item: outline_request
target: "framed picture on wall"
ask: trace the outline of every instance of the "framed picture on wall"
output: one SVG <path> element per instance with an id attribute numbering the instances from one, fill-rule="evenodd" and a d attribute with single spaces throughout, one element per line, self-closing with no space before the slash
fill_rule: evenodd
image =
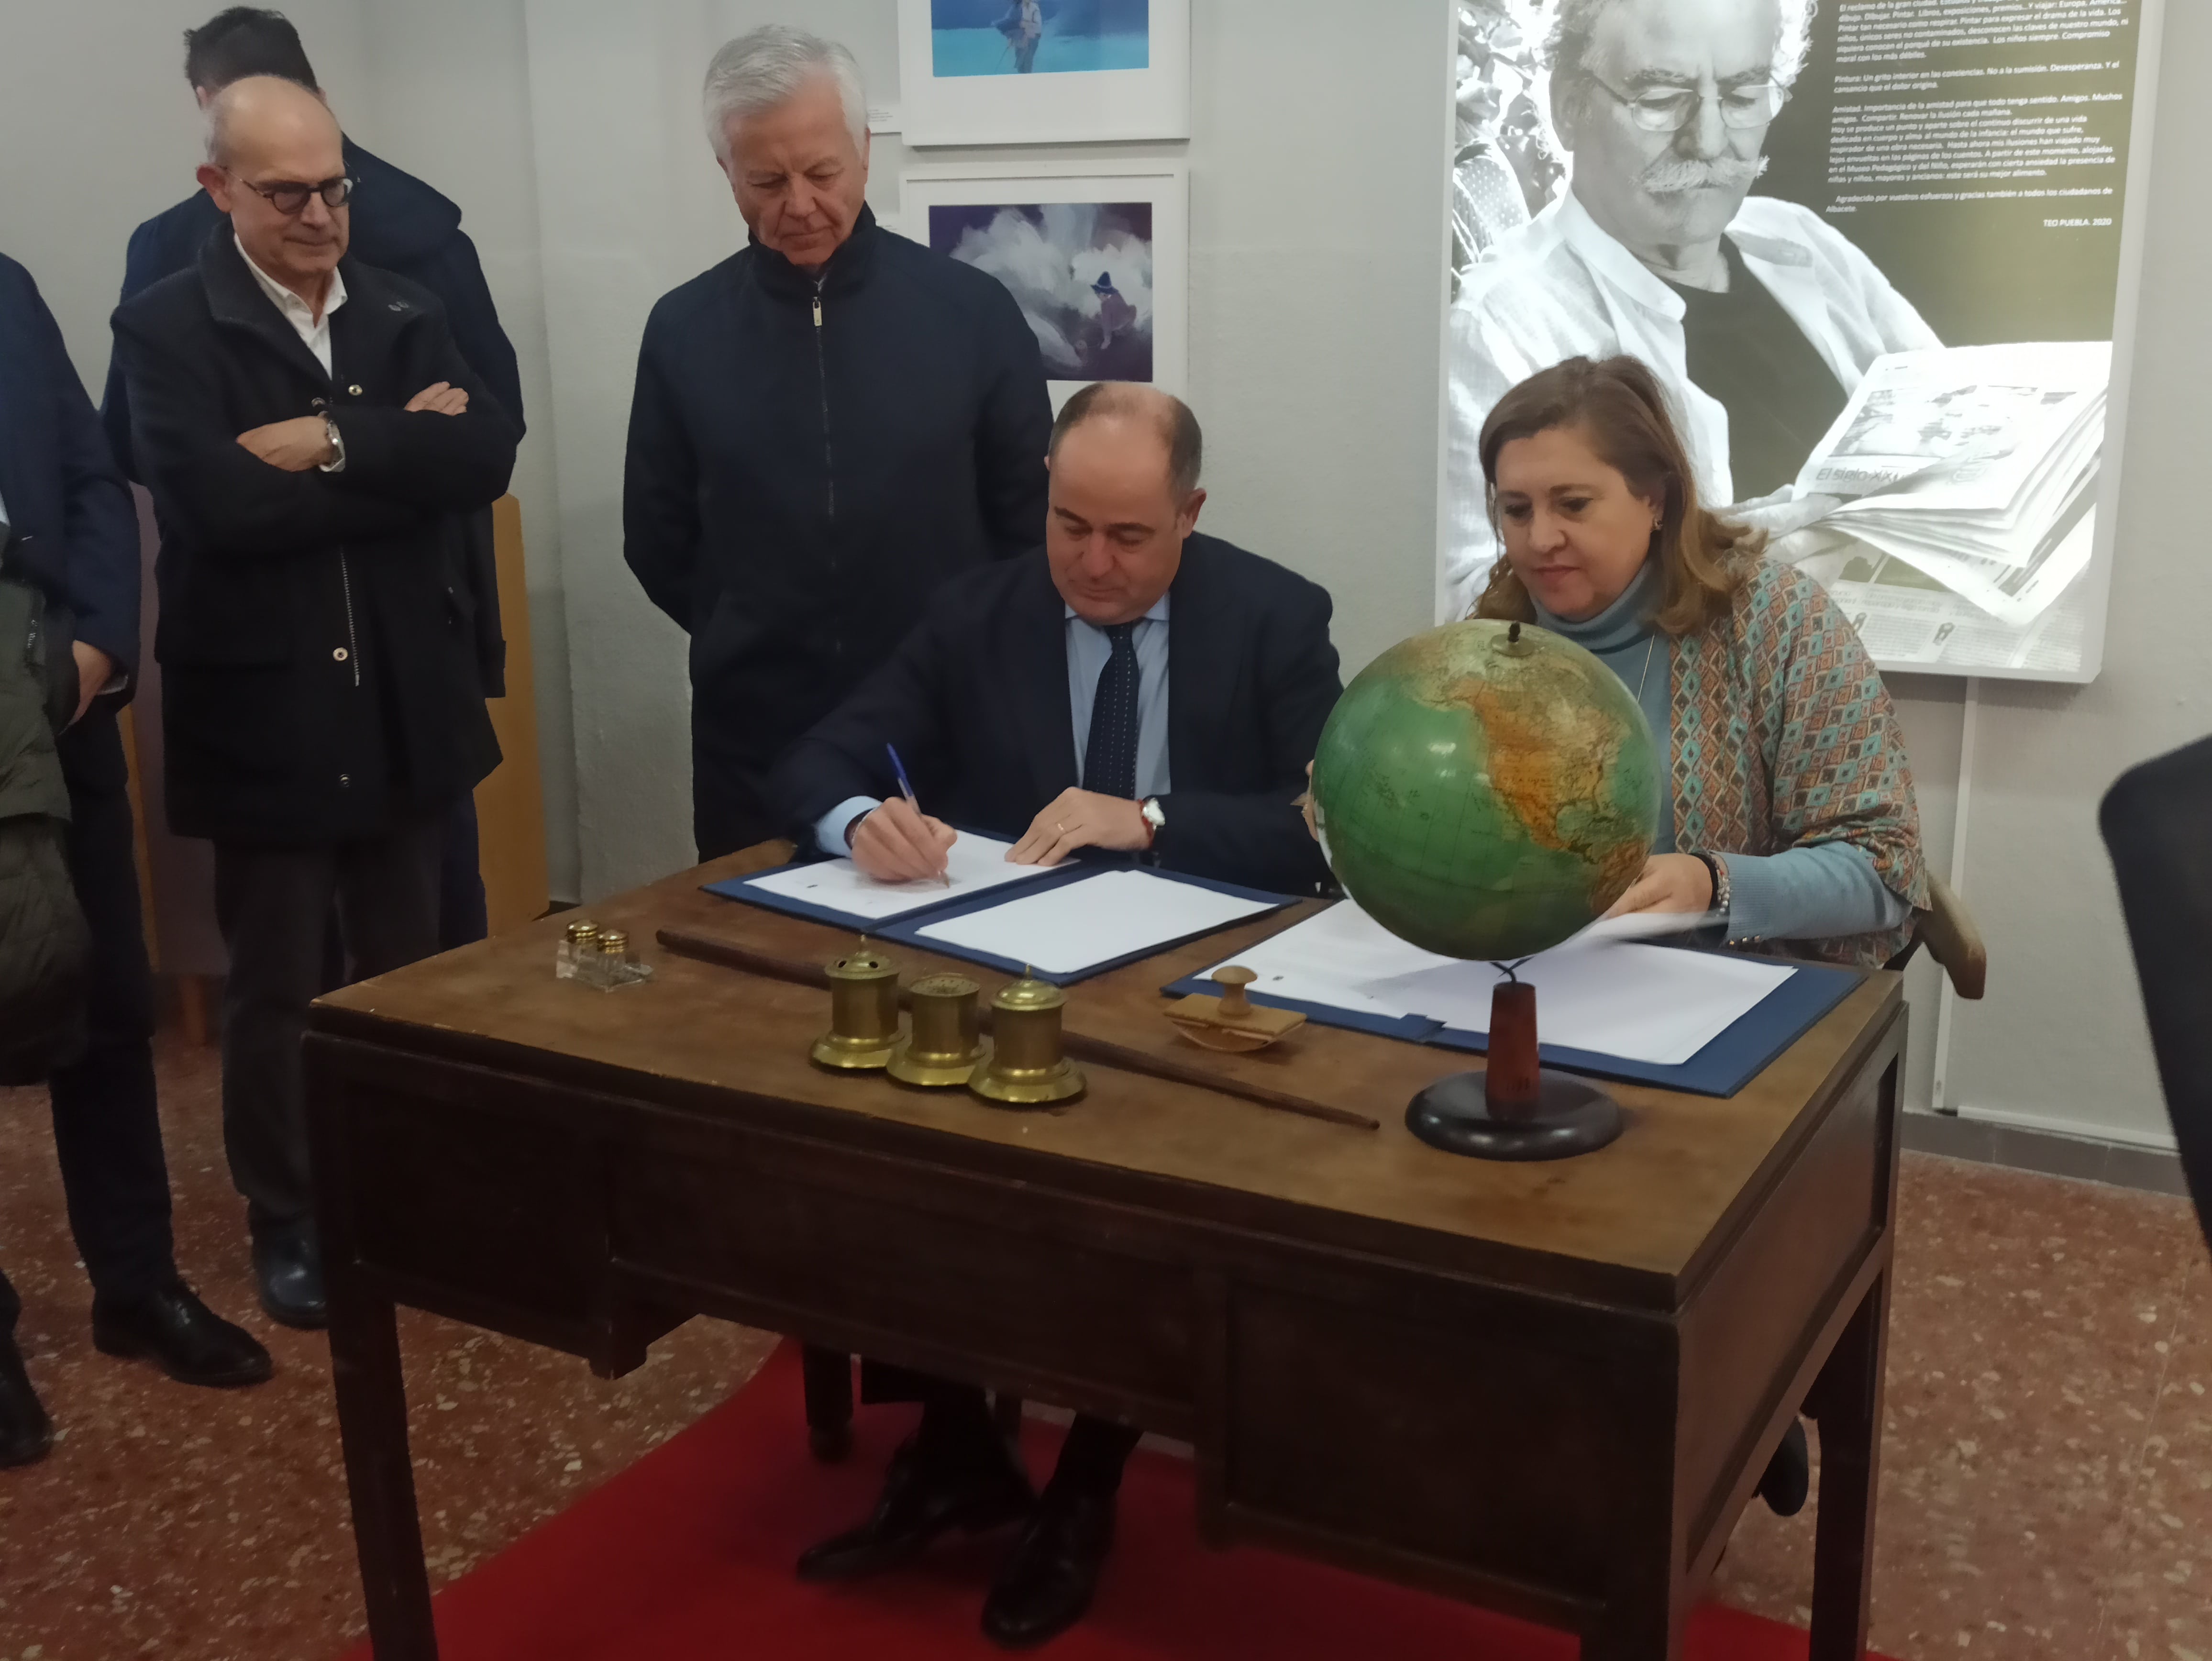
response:
<path id="1" fill-rule="evenodd" d="M 905 143 L 917 146 L 1041 143 L 1188 137 L 1188 0 L 899 0 L 901 88 Z"/>
<path id="2" fill-rule="evenodd" d="M 1498 555 L 1478 458 L 1482 421 L 1511 386 L 1570 356 L 1633 355 L 1654 368 L 1675 409 L 1702 496 L 1770 532 L 1769 553 L 1821 582 L 1883 671 L 2085 683 L 2100 671 L 2133 332 L 2159 0 L 2100 0 L 2062 52 L 2011 22 L 2007 0 L 1962 0 L 1941 12 L 1783 0 L 1760 15 L 1700 0 L 1647 0 L 1632 29 L 1625 8 L 1575 10 L 1559 0 L 1458 0 L 1449 209 L 1451 238 L 1439 614 L 1463 615 Z M 1718 63 L 1720 92 L 1700 94 L 1689 63 Z"/>
<path id="3" fill-rule="evenodd" d="M 1141 381 L 1181 395 L 1185 386 L 1188 266 L 1187 178 L 1180 161 L 1133 161 L 1116 167 L 1097 164 L 980 163 L 910 168 L 902 182 L 902 228 L 909 238 L 1000 278 L 1017 299 L 1040 344 L 1055 409 L 1083 385 L 1103 380 Z"/>

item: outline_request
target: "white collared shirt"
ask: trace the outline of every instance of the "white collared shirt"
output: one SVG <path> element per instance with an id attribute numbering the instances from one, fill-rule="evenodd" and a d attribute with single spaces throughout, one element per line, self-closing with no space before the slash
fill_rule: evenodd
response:
<path id="1" fill-rule="evenodd" d="M 238 241 L 239 252 L 260 288 L 295 330 L 328 376 L 334 373 L 330 322 L 331 315 L 346 302 L 347 294 L 342 274 L 334 268 L 331 274 L 330 286 L 320 316 L 317 317 L 306 301 L 264 272 L 246 252 L 241 241 Z"/>

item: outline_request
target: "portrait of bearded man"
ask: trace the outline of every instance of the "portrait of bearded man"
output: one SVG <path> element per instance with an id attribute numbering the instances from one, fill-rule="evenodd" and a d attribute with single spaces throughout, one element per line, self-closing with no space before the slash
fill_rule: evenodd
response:
<path id="1" fill-rule="evenodd" d="M 1501 395 L 1530 374 L 1572 356 L 1634 355 L 1653 368 L 1677 411 L 1704 499 L 1717 504 L 1754 502 L 1785 488 L 1875 360 L 1887 352 L 1940 345 L 1935 333 L 1866 255 L 1806 206 L 1752 192 L 1765 167 L 1767 137 L 1805 60 L 1814 0 L 1557 0 L 1542 47 L 1553 128 L 1572 163 L 1568 188 L 1463 272 L 1449 320 L 1449 505 L 1445 578 L 1447 612 L 1460 616 L 1479 591 L 1498 549 L 1482 488 L 1478 448 L 1483 422 Z"/>

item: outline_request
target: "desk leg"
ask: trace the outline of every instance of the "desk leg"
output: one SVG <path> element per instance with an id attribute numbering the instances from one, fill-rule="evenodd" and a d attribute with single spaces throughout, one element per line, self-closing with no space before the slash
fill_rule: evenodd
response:
<path id="1" fill-rule="evenodd" d="M 337 1402 L 369 1630 L 375 1661 L 438 1661 L 410 1460 L 406 1405 L 393 1305 L 350 1286 L 342 1268 L 334 1264 L 327 1275 L 331 1350 Z"/>
<path id="2" fill-rule="evenodd" d="M 1885 1370 L 1889 1271 L 1886 1269 L 1871 1286 L 1823 1368 L 1808 1402 L 1820 1427 L 1821 1467 L 1820 1477 L 1809 1661 L 1862 1661 L 1869 1638 L 1873 1542 Z"/>
<path id="3" fill-rule="evenodd" d="M 1613 1498 L 1617 1553 L 1604 1605 L 1581 1643 L 1581 1661 L 1681 1661 L 1687 1614 L 1673 1529 L 1672 1427 L 1656 1398 L 1623 1422 L 1649 1456 L 1622 1462 L 1615 1474 L 1619 1486 Z"/>
<path id="4" fill-rule="evenodd" d="M 802 1346 L 802 1368 L 805 1416 L 809 1428 L 811 1451 L 818 1463 L 840 1463 L 850 1451 L 854 1403 L 851 1358 L 846 1352 L 810 1344 Z"/>

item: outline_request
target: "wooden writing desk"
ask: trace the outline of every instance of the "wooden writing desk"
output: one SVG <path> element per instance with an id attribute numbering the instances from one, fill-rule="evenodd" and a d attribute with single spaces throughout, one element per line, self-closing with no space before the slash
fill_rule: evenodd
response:
<path id="1" fill-rule="evenodd" d="M 1897 1157 L 1898 1072 L 1905 1024 L 1898 976 L 1877 973 L 1732 1100 L 1617 1086 L 1632 1123 L 1612 1147 L 1559 1164 L 1487 1165 L 1428 1149 L 1401 1128 L 1404 1102 L 1465 1056 L 1326 1028 L 1252 1056 L 1198 1052 L 1160 1019 L 1157 988 L 1284 925 L 1267 919 L 1073 989 L 1069 1025 L 1382 1117 L 1376 1132 L 1273 1111 L 1205 1090 L 1094 1066 L 1088 1098 L 1059 1111 L 1019 1112 L 810 1067 L 805 1051 L 827 1022 L 826 995 L 672 956 L 649 945 L 661 926 L 711 930 L 784 957 L 825 959 L 849 936 L 702 894 L 696 885 L 781 858 L 772 844 L 591 908 L 645 946 L 657 978 L 612 994 L 554 979 L 555 920 L 338 992 L 317 1005 L 307 1050 L 337 1396 L 371 1631 L 380 1661 L 426 1661 L 436 1654 L 409 1457 L 393 1305 L 403 1303 L 580 1355 L 605 1377 L 639 1366 L 652 1339 L 701 1312 L 1135 1422 L 1195 1445 L 1200 1524 L 1210 1540 L 1259 1539 L 1580 1632 L 1589 1661 L 1673 1661 L 1688 1610 L 1801 1402 L 1822 1433 L 1812 1661 L 1845 1661 L 1863 1652 Z M 957 965 L 902 952 L 908 970 Z"/>

